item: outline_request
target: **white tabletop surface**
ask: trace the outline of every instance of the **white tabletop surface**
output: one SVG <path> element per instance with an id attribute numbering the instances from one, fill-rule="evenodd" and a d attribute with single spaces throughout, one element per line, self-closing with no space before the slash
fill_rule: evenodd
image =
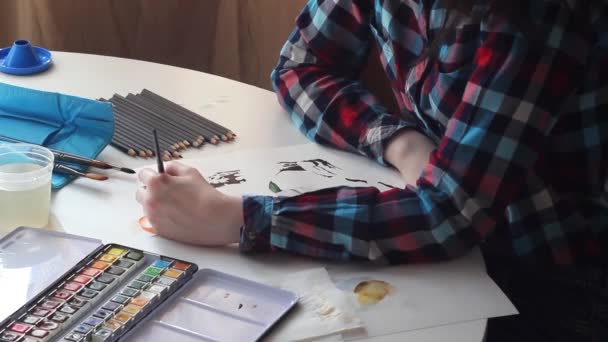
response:
<path id="1" fill-rule="evenodd" d="M 165 65 L 112 57 L 60 52 L 53 52 L 54 64 L 47 72 L 32 76 L 15 76 L 0 74 L 0 82 L 42 90 L 57 92 L 89 98 L 111 97 L 115 93 L 124 95 L 130 92 L 136 93 L 146 88 L 161 94 L 228 127 L 238 134 L 238 139 L 234 142 L 217 146 L 207 146 L 200 150 L 185 151 L 184 157 L 222 153 L 244 148 L 275 147 L 309 143 L 294 127 L 277 101 L 274 93 L 252 86 L 213 75 Z M 420 342 L 447 341 L 482 341 L 486 320 L 468 322 L 377 337 L 372 340 L 381 342 L 398 341 Z M 185 255 L 184 259 L 196 261 L 197 254 L 200 259 L 213 257 L 216 263 L 225 264 L 227 268 L 234 269 L 235 265 L 242 264 L 245 257 L 230 249 L 211 250 L 192 247 L 187 247 L 167 240 L 155 239 L 153 244 L 142 246 L 135 241 L 124 241 L 128 245 L 135 245 L 168 255 Z M 293 270 L 320 266 L 314 262 L 299 259 L 290 263 L 270 262 L 263 258 L 252 271 L 249 263 L 249 272 L 243 276 L 276 273 Z M 129 157 L 108 146 L 98 158 L 112 163 L 133 168 L 151 164 L 152 160 L 143 160 Z M 79 227 L 61 227 L 61 213 L 54 213 L 53 228 L 64 229 L 71 233 L 89 235 L 84 228 L 87 222 L 86 212 L 75 212 L 83 225 Z M 114 236 L 112 242 L 120 243 Z"/>

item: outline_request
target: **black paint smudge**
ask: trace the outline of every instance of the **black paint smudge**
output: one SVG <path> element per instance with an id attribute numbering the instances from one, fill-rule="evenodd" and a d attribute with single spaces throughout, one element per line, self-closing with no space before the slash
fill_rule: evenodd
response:
<path id="1" fill-rule="evenodd" d="M 305 169 L 296 162 L 279 162 L 280 165 L 282 165 L 282 167 L 279 171 L 280 174 L 280 172 L 289 171 L 305 171 Z"/>
<path id="2" fill-rule="evenodd" d="M 283 172 L 290 171 L 306 171 L 308 170 L 299 164 L 303 163 L 307 163 L 312 164 L 312 168 L 310 171 L 319 176 L 327 178 L 333 178 L 338 174 L 331 170 L 341 170 L 329 162 L 321 159 L 312 159 L 310 160 L 304 160 L 297 162 L 277 162 L 282 168 L 275 174 L 277 175 Z"/>
<path id="3" fill-rule="evenodd" d="M 246 180 L 241 174 L 241 170 L 233 170 L 231 171 L 224 171 L 216 173 L 209 177 L 209 184 L 216 188 L 219 188 L 228 185 L 238 184 L 246 182 Z"/>
<path id="4" fill-rule="evenodd" d="M 399 189 L 397 187 L 384 183 L 380 181 L 378 181 L 378 183 L 385 186 L 389 188 L 395 189 Z"/>
<path id="5" fill-rule="evenodd" d="M 336 173 L 330 170 L 335 169 L 340 170 L 340 169 L 329 162 L 321 159 L 314 159 L 310 160 L 305 160 L 301 162 L 312 163 L 313 165 L 313 169 L 319 170 L 321 172 L 328 173 L 329 175 L 324 174 L 320 173 L 316 173 L 319 175 L 328 178 L 334 178 L 332 177 L 336 175 Z"/>
<path id="6" fill-rule="evenodd" d="M 345 180 L 349 181 L 350 182 L 359 183 L 363 183 L 367 184 L 368 182 L 364 180 L 358 179 L 345 178 Z"/>

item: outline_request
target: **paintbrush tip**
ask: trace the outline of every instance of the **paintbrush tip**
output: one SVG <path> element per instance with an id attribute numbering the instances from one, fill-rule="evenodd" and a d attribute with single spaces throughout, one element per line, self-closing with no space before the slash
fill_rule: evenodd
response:
<path id="1" fill-rule="evenodd" d="M 105 175 L 93 173 L 86 173 L 85 176 L 90 179 L 101 181 L 104 181 L 109 179 L 109 177 Z"/>
<path id="2" fill-rule="evenodd" d="M 120 170 L 122 172 L 130 174 L 134 174 L 137 173 L 133 170 L 128 168 L 121 167 Z"/>

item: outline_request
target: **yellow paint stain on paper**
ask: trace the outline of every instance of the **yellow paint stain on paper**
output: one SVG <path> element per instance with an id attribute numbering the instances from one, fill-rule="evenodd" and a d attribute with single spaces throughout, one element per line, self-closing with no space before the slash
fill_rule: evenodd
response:
<path id="1" fill-rule="evenodd" d="M 355 287 L 354 292 L 357 296 L 359 304 L 364 305 L 372 305 L 377 303 L 383 300 L 387 295 L 391 293 L 393 287 L 388 283 L 383 281 L 377 280 L 367 280 L 361 282 Z"/>

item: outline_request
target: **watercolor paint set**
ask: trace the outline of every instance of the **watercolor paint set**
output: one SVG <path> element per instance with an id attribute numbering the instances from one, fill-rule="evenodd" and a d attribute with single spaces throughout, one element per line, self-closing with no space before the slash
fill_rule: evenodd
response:
<path id="1" fill-rule="evenodd" d="M 48 230 L 20 227 L 0 240 L 0 342 L 42 342 L 59 341 L 72 342 L 91 341 L 95 342 L 118 341 L 257 341 L 297 303 L 297 296 L 293 293 L 209 269 L 201 269 L 194 263 L 115 244 L 103 244 L 98 240 Z"/>

